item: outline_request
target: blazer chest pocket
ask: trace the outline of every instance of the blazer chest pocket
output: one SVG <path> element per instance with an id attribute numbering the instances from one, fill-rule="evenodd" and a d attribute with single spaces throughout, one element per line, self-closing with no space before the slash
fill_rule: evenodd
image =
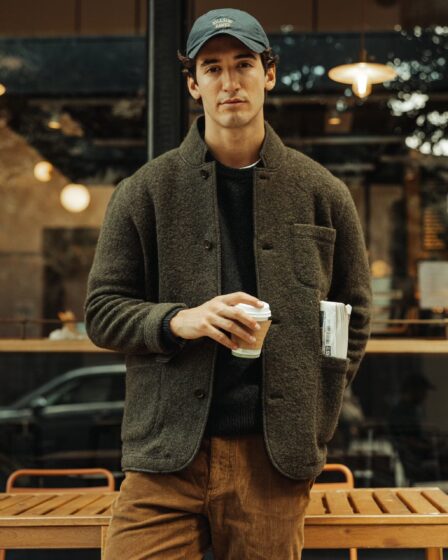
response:
<path id="1" fill-rule="evenodd" d="M 324 298 L 330 289 L 333 269 L 333 262 L 334 248 L 336 236 L 336 229 L 310 224 L 304 224 L 294 223 L 292 226 L 292 236 L 294 256 L 294 270 L 300 283 L 308 287 L 319 289 Z"/>

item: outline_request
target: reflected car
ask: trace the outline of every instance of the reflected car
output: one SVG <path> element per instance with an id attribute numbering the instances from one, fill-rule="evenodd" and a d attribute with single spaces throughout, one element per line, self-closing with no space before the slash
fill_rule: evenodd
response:
<path id="1" fill-rule="evenodd" d="M 9 406 L 0 408 L 0 484 L 4 488 L 4 480 L 10 472 L 18 468 L 71 468 L 104 467 L 110 469 L 119 480 L 122 476 L 120 464 L 121 460 L 121 443 L 120 434 L 125 392 L 125 364 L 85 367 L 69 371 L 44 384 L 19 399 Z"/>

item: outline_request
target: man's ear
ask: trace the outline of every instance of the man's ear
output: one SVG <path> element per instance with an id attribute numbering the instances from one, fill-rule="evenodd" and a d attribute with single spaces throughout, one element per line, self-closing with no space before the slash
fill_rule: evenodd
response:
<path id="1" fill-rule="evenodd" d="M 267 91 L 271 91 L 275 86 L 276 82 L 276 68 L 275 64 L 272 64 L 267 70 L 265 76 L 265 88 Z"/>
<path id="2" fill-rule="evenodd" d="M 192 76 L 188 74 L 187 79 L 187 86 L 190 94 L 197 102 L 201 97 L 201 96 L 198 90 L 198 86 L 196 82 Z"/>

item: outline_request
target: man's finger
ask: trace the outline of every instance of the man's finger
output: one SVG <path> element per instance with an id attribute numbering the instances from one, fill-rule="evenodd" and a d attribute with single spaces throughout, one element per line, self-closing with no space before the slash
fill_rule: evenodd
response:
<path id="1" fill-rule="evenodd" d="M 256 319 L 253 318 L 242 310 L 232 305 L 228 316 L 245 325 L 249 328 L 252 329 L 256 328 L 257 323 Z"/>
<path id="2" fill-rule="evenodd" d="M 215 324 L 215 327 L 224 329 L 227 332 L 224 334 L 232 333 L 241 339 L 245 340 L 251 343 L 255 341 L 252 334 L 252 324 L 248 325 L 251 330 L 249 331 L 243 327 L 243 323 L 240 324 L 238 321 L 234 321 L 220 317 Z"/>
<path id="3" fill-rule="evenodd" d="M 229 337 L 224 334 L 224 332 L 210 325 L 210 329 L 211 331 L 208 335 L 208 336 L 216 341 L 221 344 L 222 344 L 230 349 L 234 349 L 236 346 Z"/>
<path id="4" fill-rule="evenodd" d="M 258 307 L 260 307 L 264 304 L 256 297 L 241 291 L 235 292 L 229 294 L 225 294 L 222 299 L 226 303 L 230 305 L 234 305 L 238 303 L 244 303 Z"/>

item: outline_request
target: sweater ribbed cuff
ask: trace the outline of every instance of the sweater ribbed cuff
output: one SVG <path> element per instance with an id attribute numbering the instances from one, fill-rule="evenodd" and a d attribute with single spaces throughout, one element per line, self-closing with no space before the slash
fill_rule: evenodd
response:
<path id="1" fill-rule="evenodd" d="M 173 309 L 166 314 L 162 321 L 162 340 L 163 344 L 168 352 L 174 351 L 182 348 L 186 344 L 186 339 L 174 335 L 170 327 L 170 320 L 182 309 L 185 307 L 178 307 Z"/>

